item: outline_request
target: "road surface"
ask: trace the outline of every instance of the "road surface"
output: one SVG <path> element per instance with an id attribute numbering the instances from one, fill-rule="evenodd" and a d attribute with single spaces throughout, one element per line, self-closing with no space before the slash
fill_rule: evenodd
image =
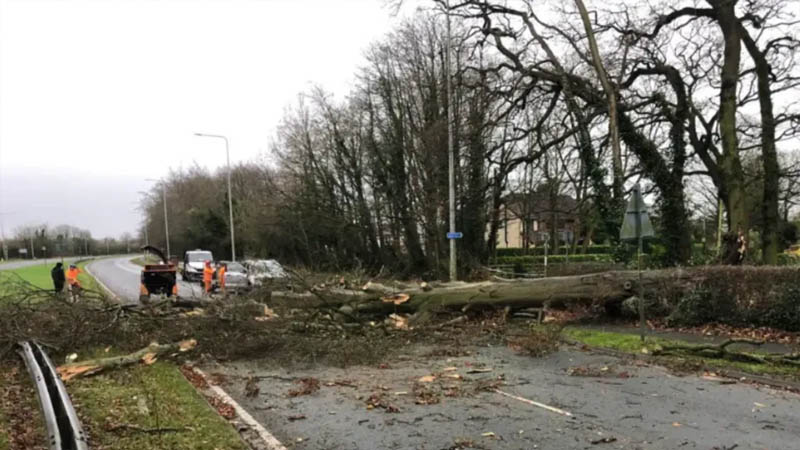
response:
<path id="1" fill-rule="evenodd" d="M 36 265 L 40 265 L 45 263 L 53 265 L 58 261 L 62 261 L 60 257 L 53 257 L 49 258 L 42 258 L 31 260 L 25 260 L 2 263 L 0 263 L 0 271 L 5 270 L 11 270 Z M 66 265 L 77 260 L 90 258 L 92 257 L 65 257 L 63 260 Z"/>
<path id="2" fill-rule="evenodd" d="M 87 266 L 92 275 L 123 301 L 129 303 L 135 303 L 139 301 L 140 278 L 142 267 L 131 262 L 130 260 L 142 255 L 128 255 L 119 257 L 105 258 L 92 262 Z M 180 297 L 198 297 L 202 295 L 202 288 L 200 284 L 183 282 L 179 273 L 178 292 Z"/>
<path id="3" fill-rule="evenodd" d="M 800 395 L 746 383 L 723 384 L 718 380 L 694 375 L 676 376 L 663 368 L 567 348 L 544 358 L 521 356 L 505 346 L 492 347 L 471 347 L 468 357 L 430 357 L 430 349 L 412 349 L 378 367 L 352 367 L 344 369 L 328 367 L 280 369 L 267 362 L 242 361 L 204 367 L 205 372 L 223 381 L 223 388 L 253 416 L 286 445 L 305 450 L 434 449 L 476 448 L 491 449 L 625 449 L 658 450 L 691 449 L 796 449 L 800 432 Z M 319 381 L 319 390 L 308 395 L 291 394 L 300 388 L 299 380 L 310 376 Z M 534 400 L 572 413 L 571 418 L 527 403 L 524 399 Z M 593 368 L 597 376 L 570 376 L 582 368 Z M 255 380 L 259 389 L 245 388 Z M 495 388 L 517 397 L 511 397 L 495 392 Z M 485 373 L 474 369 L 485 366 Z"/>

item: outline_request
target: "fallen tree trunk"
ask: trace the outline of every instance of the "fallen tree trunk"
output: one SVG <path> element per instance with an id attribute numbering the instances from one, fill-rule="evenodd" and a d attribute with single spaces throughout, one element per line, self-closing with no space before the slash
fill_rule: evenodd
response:
<path id="1" fill-rule="evenodd" d="M 96 374 L 106 370 L 132 365 L 141 362 L 145 364 L 152 364 L 160 355 L 177 352 L 185 352 L 193 349 L 198 343 L 193 339 L 162 345 L 154 343 L 136 352 L 127 355 L 83 361 L 75 363 L 65 364 L 56 369 L 63 381 L 68 381 L 72 379 Z"/>
<path id="2" fill-rule="evenodd" d="M 304 294 L 273 292 L 272 299 L 303 300 L 315 306 L 341 307 L 342 312 L 367 314 L 416 313 L 415 322 L 425 321 L 433 310 L 463 310 L 489 307 L 514 309 L 555 305 L 569 303 L 595 303 L 602 304 L 621 301 L 636 294 L 638 287 L 638 271 L 616 271 L 587 275 L 501 281 L 488 281 L 476 283 L 444 283 L 433 286 L 426 285 L 389 294 L 385 286 L 373 284 L 363 290 L 319 290 Z M 643 271 L 642 278 L 646 292 L 661 292 L 665 289 L 687 291 L 703 276 L 702 272 L 679 269 Z M 397 305 L 398 294 L 408 295 L 408 300 Z"/>
<path id="3" fill-rule="evenodd" d="M 723 359 L 742 362 L 764 364 L 787 365 L 800 367 L 800 353 L 783 354 L 779 353 L 763 354 L 751 352 L 735 351 L 728 350 L 729 346 L 735 344 L 746 344 L 756 346 L 764 345 L 764 342 L 747 339 L 729 339 L 719 345 L 707 344 L 702 345 L 682 344 L 667 345 L 653 351 L 653 355 L 678 356 L 694 356 L 708 358 Z"/>

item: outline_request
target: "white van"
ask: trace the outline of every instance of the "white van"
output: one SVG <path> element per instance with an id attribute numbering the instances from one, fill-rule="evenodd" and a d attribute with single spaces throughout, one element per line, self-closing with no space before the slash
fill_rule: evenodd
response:
<path id="1" fill-rule="evenodd" d="M 202 281 L 205 261 L 211 261 L 213 267 L 214 259 L 211 251 L 197 249 L 195 250 L 186 251 L 184 255 L 182 275 L 184 281 Z"/>

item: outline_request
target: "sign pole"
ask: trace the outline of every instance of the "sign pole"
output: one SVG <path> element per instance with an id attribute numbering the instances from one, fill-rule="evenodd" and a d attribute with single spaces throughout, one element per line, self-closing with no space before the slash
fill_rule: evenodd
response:
<path id="1" fill-rule="evenodd" d="M 544 272 L 543 277 L 546 278 L 547 276 L 548 257 L 549 241 L 549 236 L 548 238 L 544 243 Z"/>
<path id="2" fill-rule="evenodd" d="M 638 184 L 635 189 L 636 191 L 634 198 L 636 214 L 635 217 L 635 222 L 636 226 L 635 231 L 638 243 L 637 248 L 637 264 L 639 287 L 639 300 L 640 332 L 640 337 L 643 343 L 645 339 L 645 316 L 644 293 L 641 265 L 642 241 L 643 241 L 642 230 L 642 221 L 641 214 L 642 210 L 640 190 Z"/>

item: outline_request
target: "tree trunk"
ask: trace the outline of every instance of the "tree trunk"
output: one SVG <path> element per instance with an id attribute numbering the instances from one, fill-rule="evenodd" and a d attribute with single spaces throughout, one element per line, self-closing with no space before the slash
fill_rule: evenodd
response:
<path id="1" fill-rule="evenodd" d="M 272 292 L 272 298 L 310 307 L 347 308 L 348 312 L 364 314 L 417 313 L 416 323 L 424 321 L 436 310 L 456 310 L 509 307 L 514 308 L 539 307 L 569 303 L 606 304 L 619 302 L 638 293 L 638 271 L 618 271 L 587 275 L 518 280 L 489 281 L 476 283 L 449 283 L 436 286 L 412 287 L 405 286 L 389 287 L 370 283 L 362 290 L 333 289 L 311 293 Z M 667 269 L 642 272 L 645 294 L 649 292 L 688 291 L 694 285 L 693 281 L 701 280 L 707 272 L 678 269 Z M 391 301 L 406 296 L 408 300 L 399 304 Z"/>
<path id="2" fill-rule="evenodd" d="M 609 130 L 609 135 L 612 152 L 612 168 L 613 173 L 612 192 L 615 199 L 621 199 L 623 195 L 623 176 L 619 130 L 617 122 L 617 93 L 610 81 L 604 66 L 600 55 L 588 12 L 582 0 L 575 0 L 575 3 L 579 10 L 580 14 L 587 36 L 593 64 L 604 90 L 606 95 L 608 104 Z"/>
<path id="3" fill-rule="evenodd" d="M 719 125 L 722 143 L 722 153 L 719 166 L 725 181 L 729 229 L 734 232 L 741 232 L 746 235 L 749 229 L 748 212 L 746 201 L 744 178 L 738 147 L 736 120 L 737 106 L 737 89 L 739 76 L 741 45 L 738 27 L 739 22 L 735 14 L 736 0 L 707 0 L 715 9 L 724 40 L 724 57 L 721 75 L 720 100 L 720 112 Z"/>
<path id="4" fill-rule="evenodd" d="M 780 218 L 778 209 L 779 195 L 779 166 L 775 141 L 775 122 L 771 97 L 770 76 L 771 69 L 765 54 L 761 52 L 743 25 L 739 21 L 738 31 L 747 50 L 754 62 L 756 71 L 762 128 L 761 133 L 761 147 L 764 172 L 763 179 L 762 215 L 763 219 L 762 240 L 762 261 L 766 264 L 777 265 L 777 257 L 779 249 L 778 224 Z"/>

